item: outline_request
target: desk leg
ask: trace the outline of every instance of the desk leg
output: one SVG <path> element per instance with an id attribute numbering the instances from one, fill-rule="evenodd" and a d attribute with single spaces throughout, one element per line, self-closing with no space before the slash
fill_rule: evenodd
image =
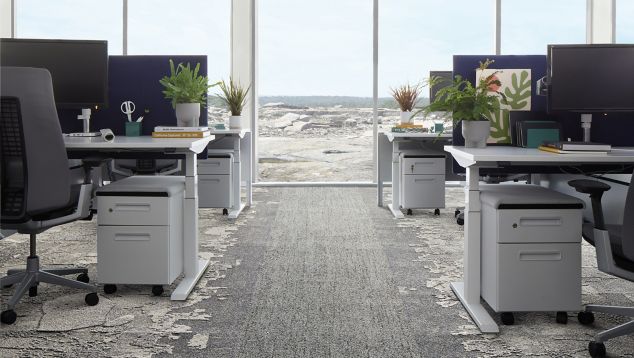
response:
<path id="1" fill-rule="evenodd" d="M 242 203 L 241 194 L 241 170 L 240 147 L 240 139 L 237 135 L 233 137 L 234 141 L 233 142 L 234 149 L 233 160 L 234 160 L 232 174 L 233 178 L 232 189 L 231 187 L 232 193 L 232 205 L 231 209 L 228 214 L 228 219 L 236 219 L 244 208 L 246 206 Z"/>
<path id="2" fill-rule="evenodd" d="M 376 171 L 377 189 L 377 203 L 379 207 L 383 207 L 383 180 L 381 174 L 382 167 L 381 164 L 381 155 L 380 157 L 381 150 L 381 146 L 379 142 L 377 145 L 377 155 L 376 153 L 377 161 Z"/>
<path id="3" fill-rule="evenodd" d="M 400 219 L 405 217 L 404 216 L 400 209 L 400 153 L 398 141 L 394 139 L 393 143 L 392 160 L 392 203 L 388 205 L 388 207 L 396 219 Z"/>
<path id="4" fill-rule="evenodd" d="M 246 172 L 246 179 L 245 177 L 247 194 L 246 201 L 246 206 L 251 208 L 252 204 L 252 188 L 253 180 L 252 163 L 253 157 L 251 159 L 252 147 L 252 141 L 251 132 L 245 134 L 244 141 L 241 145 L 242 150 L 249 155 L 247 158 L 251 158 L 247 163 L 248 168 Z"/>
<path id="5" fill-rule="evenodd" d="M 464 258 L 464 282 L 457 282 L 451 283 L 451 287 L 482 333 L 499 333 L 499 328 L 480 301 L 481 279 L 481 212 L 479 182 L 479 167 L 472 166 L 467 168 L 467 188 L 465 188 L 465 235 Z"/>
<path id="6" fill-rule="evenodd" d="M 209 259 L 200 259 L 198 253 L 198 210 L 197 175 L 196 154 L 192 152 L 188 152 L 184 161 L 186 178 L 185 187 L 183 231 L 183 253 L 184 277 L 172 293 L 171 300 L 186 300 L 189 294 L 195 286 L 209 264 Z"/>

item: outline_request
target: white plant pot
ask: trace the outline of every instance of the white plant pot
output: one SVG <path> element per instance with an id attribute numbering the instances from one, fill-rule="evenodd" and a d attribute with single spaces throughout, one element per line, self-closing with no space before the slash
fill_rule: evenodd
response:
<path id="1" fill-rule="evenodd" d="M 239 129 L 241 128 L 242 116 L 235 116 L 231 115 L 229 119 L 229 127 L 232 129 Z"/>
<path id="2" fill-rule="evenodd" d="M 462 120 L 462 134 L 465 140 L 465 148 L 485 148 L 491 131 L 490 123 L 488 120 L 484 121 L 466 121 Z"/>
<path id="3" fill-rule="evenodd" d="M 177 103 L 175 109 L 177 121 L 177 125 L 183 127 L 195 127 L 199 125 L 200 109 L 201 104 L 197 103 Z"/>
<path id="4" fill-rule="evenodd" d="M 400 123 L 403 124 L 409 124 L 413 122 L 413 120 L 411 117 L 412 113 L 409 111 L 401 111 L 400 114 Z"/>

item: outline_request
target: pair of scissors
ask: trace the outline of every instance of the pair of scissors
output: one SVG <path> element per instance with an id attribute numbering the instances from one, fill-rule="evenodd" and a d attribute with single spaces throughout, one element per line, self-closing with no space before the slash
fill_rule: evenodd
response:
<path id="1" fill-rule="evenodd" d="M 135 111 L 135 104 L 131 101 L 127 100 L 129 101 L 124 101 L 121 105 L 121 109 L 122 113 L 126 114 L 127 116 L 128 121 L 131 122 L 132 120 L 131 114 Z"/>

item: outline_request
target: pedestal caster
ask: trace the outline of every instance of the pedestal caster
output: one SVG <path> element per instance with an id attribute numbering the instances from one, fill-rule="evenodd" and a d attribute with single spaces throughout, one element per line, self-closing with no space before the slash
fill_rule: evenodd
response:
<path id="1" fill-rule="evenodd" d="M 152 287 L 152 294 L 155 296 L 160 296 L 163 294 L 164 290 L 163 286 L 161 285 L 155 285 L 153 286 Z"/>
<path id="2" fill-rule="evenodd" d="M 441 215 L 440 214 L 440 210 L 441 209 L 437 208 L 434 210 L 434 215 L 437 216 Z"/>
<path id="3" fill-rule="evenodd" d="M 511 312 L 503 312 L 501 315 L 501 320 L 504 325 L 513 325 L 514 323 L 514 314 Z"/>
<path id="4" fill-rule="evenodd" d="M 103 286 L 104 293 L 108 294 L 112 294 L 116 292 L 117 290 L 117 286 L 113 284 L 107 284 Z"/>
<path id="5" fill-rule="evenodd" d="M 228 214 L 228 210 L 227 208 L 223 208 L 222 214 L 223 216 L 227 216 Z"/>
<path id="6" fill-rule="evenodd" d="M 560 324 L 567 324 L 568 318 L 567 312 L 560 311 L 556 313 L 556 322 Z"/>
<path id="7" fill-rule="evenodd" d="M 407 209 L 407 215 L 412 215 L 413 213 L 412 209 Z"/>
<path id="8" fill-rule="evenodd" d="M 594 321 L 594 314 L 591 312 L 586 311 L 582 311 L 578 313 L 578 321 L 583 325 L 589 325 L 593 323 Z"/>

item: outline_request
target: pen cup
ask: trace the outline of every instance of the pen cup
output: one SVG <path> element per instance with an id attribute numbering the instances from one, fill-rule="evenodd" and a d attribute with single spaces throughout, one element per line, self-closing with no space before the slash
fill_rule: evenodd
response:
<path id="1" fill-rule="evenodd" d="M 125 132 L 126 136 L 140 136 L 141 134 L 141 122 L 126 122 L 125 125 Z"/>
<path id="2" fill-rule="evenodd" d="M 434 133 L 438 133 L 443 132 L 444 128 L 444 124 L 442 123 L 435 123 L 434 126 Z"/>

